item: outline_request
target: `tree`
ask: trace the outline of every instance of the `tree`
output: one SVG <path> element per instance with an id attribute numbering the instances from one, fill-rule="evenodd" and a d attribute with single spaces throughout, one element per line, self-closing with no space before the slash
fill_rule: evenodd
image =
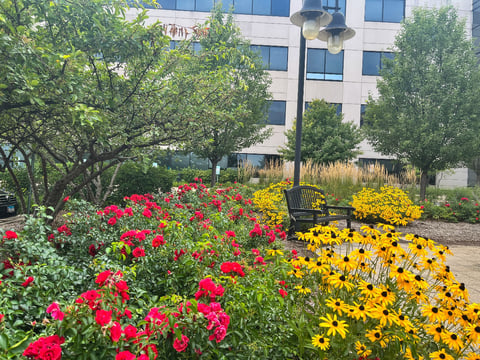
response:
<path id="1" fill-rule="evenodd" d="M 192 58 L 169 49 L 169 37 L 165 35 L 165 27 L 158 23 L 145 26 L 146 13 L 142 11 L 131 21 L 126 20 L 123 0 L 80 0 L 72 2 L 65 0 L 0 0 L 0 143 L 9 145 L 0 152 L 4 170 L 16 177 L 10 160 L 14 154 L 21 154 L 27 169 L 35 203 L 54 208 L 54 216 L 63 207 L 63 197 L 76 194 L 107 169 L 127 159 L 141 155 L 154 147 L 183 141 L 191 124 L 198 120 L 196 106 L 208 106 L 209 98 L 204 94 L 214 91 L 216 85 L 207 73 L 192 74 L 187 64 Z M 25 210 L 25 201 L 18 186 L 17 191 Z M 40 178 L 33 175 L 40 171 Z"/>
<path id="2" fill-rule="evenodd" d="M 303 119 L 301 146 L 301 162 L 309 160 L 317 164 L 323 164 L 350 160 L 359 155 L 358 146 L 362 139 L 360 133 L 355 125 L 349 122 L 343 122 L 343 114 L 338 114 L 335 106 L 327 103 L 326 101 L 317 99 L 311 102 L 309 108 L 305 111 Z M 295 160 L 296 122 L 293 127 L 286 131 L 287 142 L 286 147 L 279 149 L 285 159 L 291 161 Z"/>
<path id="3" fill-rule="evenodd" d="M 224 18 L 221 5 L 217 5 L 213 10 L 211 15 L 203 27 L 207 30 L 201 36 L 193 39 L 199 41 L 200 49 L 195 57 L 196 65 L 192 67 L 192 71 L 199 74 L 207 74 L 217 86 L 211 92 L 205 93 L 206 100 L 203 105 L 197 108 L 197 113 L 201 119 L 193 124 L 190 138 L 184 144 L 183 149 L 194 153 L 202 158 L 209 159 L 212 165 L 212 187 L 215 183 L 215 172 L 217 163 L 225 156 L 263 141 L 271 135 L 271 130 L 266 128 L 266 112 L 270 95 L 268 90 L 270 83 L 269 74 L 263 69 L 261 57 L 251 50 L 249 42 L 241 37 L 240 31 L 233 21 L 233 17 L 231 13 Z"/>
<path id="4" fill-rule="evenodd" d="M 467 163 L 479 155 L 480 149 L 478 136 L 480 124 L 478 104 L 478 96 L 480 88 L 480 74 L 477 59 L 472 48 L 472 42 L 467 38 L 464 20 L 459 20 L 453 7 L 444 7 L 439 9 L 415 9 L 411 18 L 405 20 L 395 40 L 395 56 L 393 60 L 384 59 L 384 66 L 380 73 L 382 77 L 377 83 L 379 95 L 377 99 L 370 98 L 367 105 L 364 126 L 367 137 L 375 150 L 385 155 L 393 156 L 402 161 L 410 163 L 421 171 L 420 193 L 421 199 L 425 198 L 428 174 L 454 167 Z"/>

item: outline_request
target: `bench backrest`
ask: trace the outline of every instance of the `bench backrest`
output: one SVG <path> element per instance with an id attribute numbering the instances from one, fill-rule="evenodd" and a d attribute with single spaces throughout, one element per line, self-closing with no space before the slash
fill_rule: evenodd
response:
<path id="1" fill-rule="evenodd" d="M 285 195 L 288 209 L 308 209 L 314 209 L 323 210 L 328 213 L 326 206 L 326 199 L 324 193 L 324 191 L 315 187 L 303 185 L 304 186 L 296 186 L 290 189 L 284 190 Z"/>

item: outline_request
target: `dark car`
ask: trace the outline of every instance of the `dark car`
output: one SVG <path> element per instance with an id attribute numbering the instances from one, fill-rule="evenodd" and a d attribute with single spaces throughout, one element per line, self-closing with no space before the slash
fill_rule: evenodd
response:
<path id="1" fill-rule="evenodd" d="M 6 191 L 0 189 L 0 217 L 2 217 L 10 215 L 16 215 L 17 209 L 17 201 L 15 195 Z"/>

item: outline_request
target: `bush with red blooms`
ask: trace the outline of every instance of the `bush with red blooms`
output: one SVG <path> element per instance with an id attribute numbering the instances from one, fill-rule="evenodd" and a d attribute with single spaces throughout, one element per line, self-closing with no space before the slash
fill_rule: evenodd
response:
<path id="1" fill-rule="evenodd" d="M 176 306 L 163 306 L 151 308 L 145 318 L 136 325 L 133 324 L 132 311 L 126 304 L 130 298 L 129 289 L 121 271 L 114 272 L 107 270 L 98 275 L 95 282 L 99 289 L 85 291 L 77 298 L 74 303 L 63 307 L 57 303 L 52 303 L 46 310 L 53 320 L 47 320 L 49 331 L 55 331 L 54 335 L 39 338 L 28 345 L 23 354 L 26 358 L 44 360 L 55 360 L 63 358 L 74 359 L 84 354 L 104 358 L 148 360 L 157 358 L 161 348 L 166 355 L 170 352 L 188 352 L 190 338 L 203 332 L 208 336 L 208 340 L 219 344 L 226 336 L 230 320 L 219 302 L 224 293 L 224 289 L 220 284 L 216 284 L 209 278 L 202 279 L 199 283 L 199 289 L 194 299 L 179 302 Z M 197 348 L 189 352 L 196 354 L 201 350 Z M 171 351 L 165 351 L 169 346 Z"/>

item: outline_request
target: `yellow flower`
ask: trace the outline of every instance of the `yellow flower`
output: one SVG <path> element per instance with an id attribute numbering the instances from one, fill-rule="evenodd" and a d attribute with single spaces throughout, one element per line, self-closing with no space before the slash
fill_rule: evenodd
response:
<path id="1" fill-rule="evenodd" d="M 305 295 L 309 294 L 310 292 L 311 294 L 311 289 L 309 288 L 303 287 L 302 285 L 299 285 L 295 286 L 295 290 L 296 288 L 300 294 L 301 293 Z"/>
<path id="2" fill-rule="evenodd" d="M 480 360 L 480 354 L 472 352 L 466 355 L 468 356 L 464 359 L 467 360 Z"/>
<path id="3" fill-rule="evenodd" d="M 325 302 L 328 307 L 329 307 L 340 315 L 342 315 L 343 312 L 347 312 L 347 306 L 344 301 L 341 301 L 343 300 L 337 298 L 337 299 L 330 298 Z"/>
<path id="4" fill-rule="evenodd" d="M 349 291 L 353 290 L 354 286 L 355 287 L 353 283 L 348 281 L 349 280 L 345 275 L 338 273 L 333 273 L 327 277 L 327 282 L 334 287 L 340 289 L 345 288 Z"/>
<path id="5" fill-rule="evenodd" d="M 267 255 L 272 256 L 280 255 L 283 256 L 284 254 L 282 250 L 274 249 L 268 249 L 267 250 L 266 249 Z"/>
<path id="6" fill-rule="evenodd" d="M 372 352 L 371 350 L 367 349 L 366 345 L 362 343 L 359 341 L 358 340 L 355 344 L 355 348 L 357 352 L 358 355 L 365 358 L 369 356 Z"/>
<path id="7" fill-rule="evenodd" d="M 457 334 L 447 331 L 442 334 L 442 341 L 449 347 L 457 352 L 463 347 L 463 343 L 459 336 Z"/>
<path id="8" fill-rule="evenodd" d="M 378 342 L 383 349 L 387 346 L 388 340 L 383 334 L 379 328 L 377 328 L 367 332 L 365 336 L 368 339 L 373 343 Z"/>
<path id="9" fill-rule="evenodd" d="M 475 344 L 480 345 L 480 325 L 477 321 L 477 324 L 471 324 L 466 327 L 466 329 L 469 339 Z"/>
<path id="10" fill-rule="evenodd" d="M 454 360 L 454 357 L 445 352 L 445 349 L 441 349 L 441 350 L 434 352 L 429 355 L 432 360 Z"/>
<path id="11" fill-rule="evenodd" d="M 335 313 L 332 318 L 332 315 L 328 313 L 326 317 L 319 317 L 321 318 L 319 319 L 324 321 L 320 323 L 320 327 L 323 327 L 328 328 L 327 332 L 327 336 L 331 335 L 334 336 L 338 333 L 343 338 L 345 338 L 348 331 L 347 329 L 348 325 L 346 325 L 346 321 L 340 320 L 337 319 L 337 315 Z"/>
<path id="12" fill-rule="evenodd" d="M 320 335 L 316 335 L 312 338 L 312 342 L 313 346 L 317 347 L 324 351 L 328 349 L 329 347 L 330 342 L 329 338 L 324 337 Z"/>

